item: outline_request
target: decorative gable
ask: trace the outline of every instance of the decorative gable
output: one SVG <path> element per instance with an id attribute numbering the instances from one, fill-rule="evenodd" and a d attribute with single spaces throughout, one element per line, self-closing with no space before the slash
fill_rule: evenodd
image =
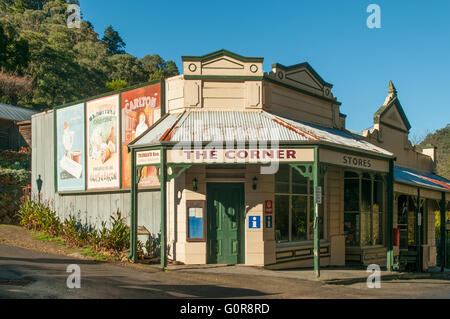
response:
<path id="1" fill-rule="evenodd" d="M 384 103 L 380 108 L 374 115 L 374 123 L 378 124 L 382 123 L 398 129 L 402 131 L 409 132 L 411 126 L 406 116 L 399 100 L 397 96 L 397 91 L 391 80 L 390 80 L 389 86 L 388 95 Z"/>
<path id="2" fill-rule="evenodd" d="M 334 98 L 331 92 L 333 85 L 324 81 L 316 71 L 306 62 L 290 66 L 285 66 L 275 62 L 272 66 L 272 72 L 268 75 L 275 80 L 286 84 L 296 88 L 308 91 L 317 95 L 323 96 L 327 98 L 334 99 Z"/>
<path id="3" fill-rule="evenodd" d="M 205 77 L 231 76 L 238 77 L 263 77 L 263 72 L 262 68 L 263 58 L 253 57 L 245 57 L 226 50 L 221 50 L 202 56 L 183 56 L 182 58 L 184 71 L 184 75 L 188 77 L 196 77 L 200 76 Z"/>

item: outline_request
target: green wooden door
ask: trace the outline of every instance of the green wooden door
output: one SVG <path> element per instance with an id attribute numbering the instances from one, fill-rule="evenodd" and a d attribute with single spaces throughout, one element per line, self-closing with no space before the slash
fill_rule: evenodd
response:
<path id="1" fill-rule="evenodd" d="M 207 262 L 213 264 L 231 264 L 244 263 L 244 223 L 245 219 L 244 208 L 244 183 L 207 183 L 207 250 L 208 254 L 207 258 Z"/>

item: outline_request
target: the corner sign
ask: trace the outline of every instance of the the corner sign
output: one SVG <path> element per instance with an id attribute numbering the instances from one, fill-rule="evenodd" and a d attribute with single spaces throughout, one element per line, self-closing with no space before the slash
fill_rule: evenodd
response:
<path id="1" fill-rule="evenodd" d="M 149 151 L 145 151 L 137 152 L 136 155 L 136 165 L 146 165 L 159 164 L 160 162 L 160 150 L 151 150 Z"/>
<path id="2" fill-rule="evenodd" d="M 364 157 L 358 156 L 353 155 L 344 153 L 336 152 L 324 149 L 320 149 L 320 153 L 319 154 L 320 158 L 320 162 L 322 162 L 344 166 L 348 167 L 361 169 L 382 172 L 389 172 L 389 163 L 387 160 L 383 160 Z"/>
<path id="3" fill-rule="evenodd" d="M 191 149 L 176 149 L 168 150 L 167 155 L 167 162 L 170 163 L 259 163 L 282 162 L 314 162 L 314 149 L 309 149 Z"/>

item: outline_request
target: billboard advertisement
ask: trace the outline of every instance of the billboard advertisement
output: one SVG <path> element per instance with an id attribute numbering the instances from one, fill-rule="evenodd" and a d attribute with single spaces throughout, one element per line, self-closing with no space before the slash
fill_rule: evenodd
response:
<path id="1" fill-rule="evenodd" d="M 127 145 L 132 141 L 143 134 L 149 128 L 161 117 L 161 83 L 151 85 L 147 86 L 122 93 L 122 179 L 122 187 L 131 187 L 131 177 L 130 173 L 131 167 L 131 155 L 127 149 Z M 139 186 L 156 186 L 160 184 L 156 175 L 156 171 L 154 167 L 143 167 L 142 176 Z"/>
<path id="2" fill-rule="evenodd" d="M 116 188 L 120 187 L 119 136 L 119 95 L 114 95 L 108 97 L 100 98 L 86 103 L 86 130 L 87 134 L 86 138 L 87 150 L 87 190 L 95 189 Z"/>
<path id="3" fill-rule="evenodd" d="M 57 170 L 57 187 L 58 191 L 79 191 L 85 189 L 85 141 L 84 118 L 84 103 L 56 110 L 56 148 L 57 158 L 56 162 Z"/>

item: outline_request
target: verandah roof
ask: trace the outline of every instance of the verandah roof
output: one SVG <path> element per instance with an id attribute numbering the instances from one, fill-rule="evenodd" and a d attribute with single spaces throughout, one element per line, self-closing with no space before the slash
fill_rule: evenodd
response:
<path id="1" fill-rule="evenodd" d="M 394 171 L 394 175 L 395 181 L 414 185 L 418 187 L 424 187 L 434 189 L 438 191 L 443 191 L 450 192 L 450 181 L 440 176 L 433 174 L 419 172 L 415 170 L 397 166 L 395 166 Z"/>
<path id="2" fill-rule="evenodd" d="M 170 142 L 174 143 L 183 142 L 201 142 L 205 143 L 218 142 L 246 142 L 277 141 L 281 144 L 286 143 L 310 144 L 315 142 L 320 143 L 332 144 L 337 146 L 389 157 L 393 157 L 393 154 L 345 131 L 338 130 L 289 119 L 263 111 L 189 111 L 167 114 L 144 134 L 129 145 L 133 148 L 158 145 L 162 142 Z"/>

